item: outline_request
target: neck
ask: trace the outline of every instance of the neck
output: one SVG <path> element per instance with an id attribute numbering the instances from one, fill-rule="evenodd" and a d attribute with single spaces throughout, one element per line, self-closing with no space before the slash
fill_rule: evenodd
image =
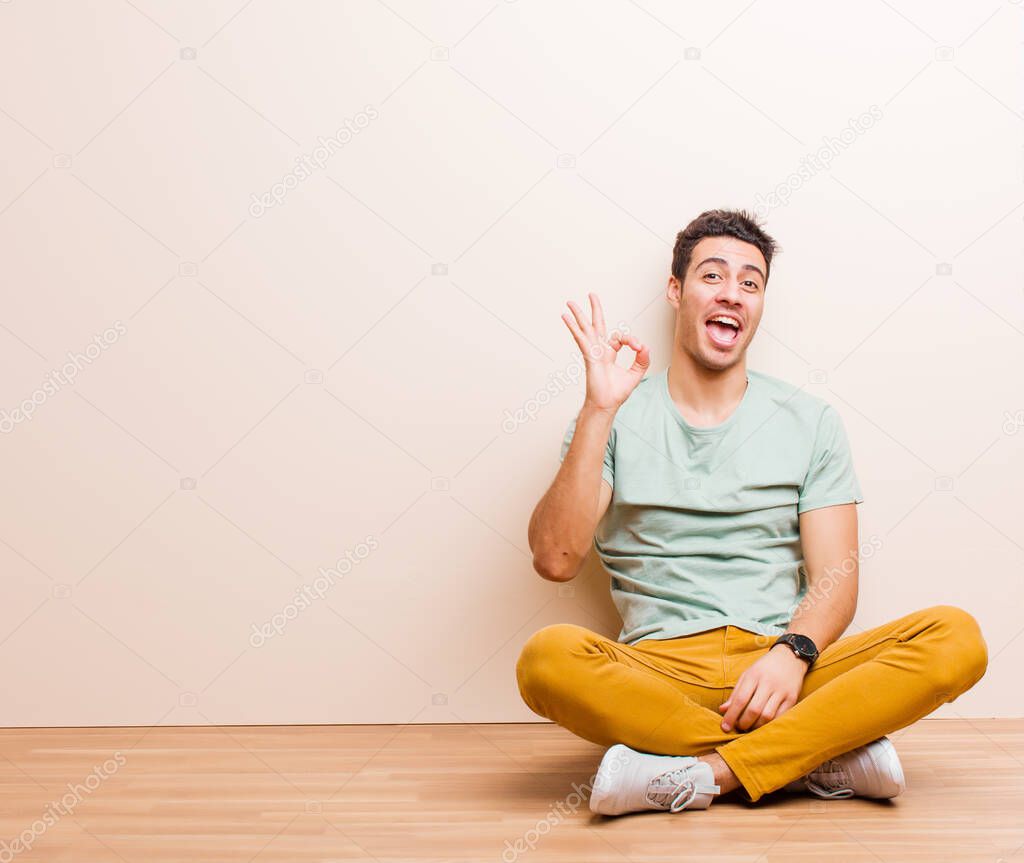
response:
<path id="1" fill-rule="evenodd" d="M 713 426 L 725 421 L 733 412 L 743 398 L 747 385 L 747 376 L 745 356 L 735 365 L 723 370 L 709 369 L 695 361 L 690 354 L 677 347 L 668 370 L 668 391 L 686 421 L 695 426 Z"/>

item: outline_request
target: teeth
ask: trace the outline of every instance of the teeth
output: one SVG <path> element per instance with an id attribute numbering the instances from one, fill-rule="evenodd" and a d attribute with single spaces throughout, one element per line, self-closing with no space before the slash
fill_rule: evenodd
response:
<path id="1" fill-rule="evenodd" d="M 709 319 L 709 322 L 718 322 L 739 328 L 739 323 L 736 319 L 722 315 L 718 315 Z"/>

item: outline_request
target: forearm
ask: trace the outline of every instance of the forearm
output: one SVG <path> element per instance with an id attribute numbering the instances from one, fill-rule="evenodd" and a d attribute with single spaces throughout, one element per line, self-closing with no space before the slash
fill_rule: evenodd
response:
<path id="1" fill-rule="evenodd" d="M 543 577 L 555 580 L 567 580 L 575 576 L 592 543 L 598 519 L 604 456 L 615 412 L 590 407 L 585 404 L 580 412 L 569 448 L 552 484 L 533 512 L 528 529 L 529 542 L 534 558 L 534 567 Z"/>

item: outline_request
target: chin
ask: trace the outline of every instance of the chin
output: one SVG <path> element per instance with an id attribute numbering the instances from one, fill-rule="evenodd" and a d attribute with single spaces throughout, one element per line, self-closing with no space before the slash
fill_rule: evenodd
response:
<path id="1" fill-rule="evenodd" d="M 725 354 L 703 346 L 698 346 L 695 350 L 689 346 L 684 346 L 686 351 L 697 364 L 712 371 L 724 371 L 741 362 L 745 355 L 745 349 L 739 350 Z"/>
<path id="2" fill-rule="evenodd" d="M 739 352 L 726 356 L 722 356 L 718 354 L 705 355 L 700 358 L 700 362 L 707 368 L 718 371 L 724 371 L 738 364 L 743 360 L 744 352 Z"/>

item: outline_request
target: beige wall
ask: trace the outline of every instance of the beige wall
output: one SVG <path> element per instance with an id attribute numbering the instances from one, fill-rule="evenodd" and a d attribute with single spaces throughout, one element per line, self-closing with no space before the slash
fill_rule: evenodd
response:
<path id="1" fill-rule="evenodd" d="M 0 255 L 2 263 L 0 564 L 4 586 L 0 632 L 0 725 L 508 721 L 536 718 L 518 700 L 512 665 L 526 637 L 544 624 L 570 620 L 615 635 L 618 627 L 599 568 L 560 588 L 533 575 L 525 537 L 528 514 L 555 472 L 562 434 L 581 401 L 572 342 L 559 317 L 567 298 L 598 290 L 610 321 L 625 323 L 654 347 L 654 369 L 668 362 L 670 316 L 662 295 L 674 233 L 705 207 L 757 207 L 782 245 L 750 364 L 831 400 L 845 418 L 863 487 L 862 538 L 880 548 L 864 565 L 856 630 L 933 603 L 961 604 L 980 619 L 992 654 L 988 677 L 939 716 L 1021 716 L 1020 667 L 1024 659 L 1024 530 L 1019 497 L 1024 460 L 1022 194 L 1020 3 L 835 5 L 823 21 L 818 3 L 432 2 L 51 2 L 7 0 L 0 2 Z M 331 153 L 300 180 L 289 172 L 348 122 Z M 322 567 L 338 571 L 323 598 L 294 604 Z M 281 634 L 256 637 L 254 627 L 293 611 Z M 74 382 L 52 376 L 73 360 Z M 14 414 L 37 393 L 30 419 Z"/>

